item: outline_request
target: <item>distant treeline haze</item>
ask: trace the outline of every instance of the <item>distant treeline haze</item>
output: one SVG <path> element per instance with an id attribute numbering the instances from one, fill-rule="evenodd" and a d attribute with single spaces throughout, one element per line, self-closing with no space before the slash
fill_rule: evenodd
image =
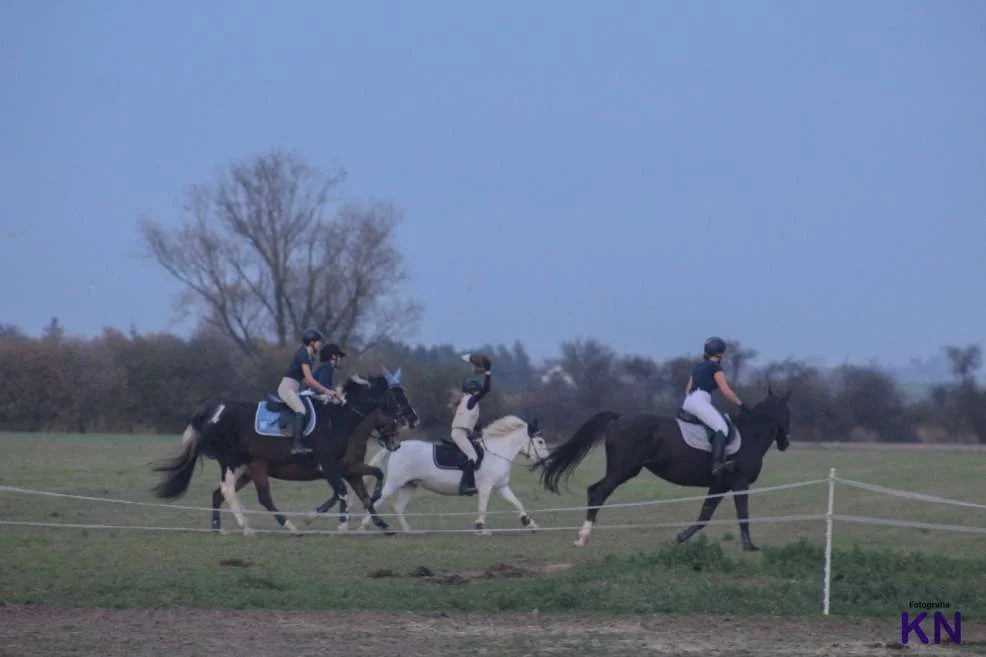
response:
<path id="1" fill-rule="evenodd" d="M 260 399 L 264 393 L 275 390 L 294 346 L 258 341 L 254 354 L 248 355 L 220 331 L 206 327 L 188 340 L 167 333 L 143 334 L 108 329 L 94 340 L 68 336 L 55 318 L 39 338 L 30 337 L 12 325 L 0 325 L 0 431 L 179 433 L 196 410 L 221 398 Z M 919 394 L 901 389 L 889 374 L 871 365 L 846 365 L 826 371 L 795 360 L 757 364 L 756 352 L 733 341 L 724 367 L 741 397 L 754 403 L 763 397 L 767 381 L 780 393 L 792 388 L 793 439 L 799 441 L 986 442 L 986 393 L 975 380 L 981 361 L 980 346 L 944 347 L 954 374 L 953 382 L 929 386 Z M 483 423 L 509 412 L 540 419 L 550 439 L 561 440 L 597 410 L 672 412 L 681 401 L 690 370 L 698 358 L 692 353 L 661 362 L 638 356 L 620 355 L 596 340 L 562 343 L 559 358 L 535 364 L 520 341 L 510 345 L 473 345 L 467 350 L 488 352 L 494 362 L 494 391 L 482 407 Z M 451 418 L 450 402 L 469 369 L 451 345 L 413 347 L 396 340 L 383 339 L 361 354 L 352 349 L 338 378 L 350 373 L 377 373 L 381 367 L 400 368 L 426 433 L 436 436 L 446 430 Z M 724 410 L 733 410 L 728 402 L 718 400 Z"/>

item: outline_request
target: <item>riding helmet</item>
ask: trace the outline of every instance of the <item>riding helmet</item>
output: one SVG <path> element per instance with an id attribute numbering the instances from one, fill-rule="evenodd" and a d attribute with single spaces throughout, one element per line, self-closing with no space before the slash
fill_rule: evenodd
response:
<path id="1" fill-rule="evenodd" d="M 704 355 L 710 357 L 723 355 L 727 348 L 726 342 L 722 338 L 716 337 L 710 337 L 705 341 L 704 348 Z"/>

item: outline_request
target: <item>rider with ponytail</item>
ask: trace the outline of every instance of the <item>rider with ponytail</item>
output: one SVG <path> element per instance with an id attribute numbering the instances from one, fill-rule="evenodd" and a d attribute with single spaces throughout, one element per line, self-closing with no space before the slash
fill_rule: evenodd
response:
<path id="1" fill-rule="evenodd" d="M 295 353 L 278 386 L 277 395 L 294 413 L 292 420 L 292 435 L 293 439 L 292 454 L 311 453 L 312 449 L 303 443 L 304 418 L 306 409 L 299 395 L 302 381 L 318 393 L 329 396 L 334 396 L 335 392 L 318 382 L 312 374 L 313 357 L 324 341 L 324 335 L 316 329 L 310 328 L 302 333 L 301 339 L 302 345 Z"/>
<path id="2" fill-rule="evenodd" d="M 728 384 L 721 363 L 727 348 L 725 341 L 718 337 L 712 337 L 705 341 L 703 360 L 693 370 L 686 386 L 686 395 L 682 408 L 698 418 L 715 432 L 712 440 L 713 476 L 717 476 L 725 465 L 725 451 L 728 427 L 724 419 L 712 403 L 711 394 L 718 389 L 726 398 L 740 407 L 743 412 L 748 411 L 748 407 L 737 397 Z"/>
<path id="3" fill-rule="evenodd" d="M 484 381 L 481 385 L 476 379 L 465 380 L 461 389 L 463 395 L 456 407 L 450 434 L 451 438 L 467 458 L 460 483 L 459 495 L 471 495 L 476 492 L 475 475 L 475 467 L 478 456 L 471 440 L 479 419 L 479 403 L 491 389 L 490 359 L 484 355 L 475 354 L 462 357 L 474 365 L 474 371 L 484 373 Z"/>

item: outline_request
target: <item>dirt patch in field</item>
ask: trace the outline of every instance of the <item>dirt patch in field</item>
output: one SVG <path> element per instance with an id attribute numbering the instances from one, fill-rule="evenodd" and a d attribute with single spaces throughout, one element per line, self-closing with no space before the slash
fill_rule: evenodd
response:
<path id="1" fill-rule="evenodd" d="M 687 616 L 654 616 L 614 619 L 598 617 L 527 614 L 477 615 L 439 612 L 434 614 L 347 612 L 147 610 L 93 610 L 0 606 L 0 655 L 7 657 L 60 657 L 64 656 L 121 657 L 241 657 L 248 654 L 269 657 L 323 657 L 328 654 L 358 657 L 433 656 L 476 652 L 504 657 L 615 654 L 727 657 L 883 656 L 957 654 L 954 646 L 899 645 L 899 627 L 894 620 L 805 620 Z M 972 626 L 964 627 L 963 643 L 986 648 L 986 632 Z"/>
<path id="2" fill-rule="evenodd" d="M 449 573 L 437 574 L 426 566 L 419 566 L 411 570 L 407 576 L 419 579 L 423 581 L 441 584 L 465 584 L 471 581 L 495 579 L 530 578 L 571 568 L 574 564 L 566 563 L 549 563 L 528 567 L 520 567 L 502 563 L 498 563 L 482 570 L 471 570 Z M 368 577 L 375 578 L 400 577 L 401 575 L 390 569 L 378 569 L 368 573 Z"/>

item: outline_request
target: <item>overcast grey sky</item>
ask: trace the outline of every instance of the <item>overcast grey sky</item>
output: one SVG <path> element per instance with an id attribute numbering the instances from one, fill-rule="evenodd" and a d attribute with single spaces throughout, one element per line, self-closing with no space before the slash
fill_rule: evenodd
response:
<path id="1" fill-rule="evenodd" d="M 274 148 L 296 149 L 318 167 L 348 169 L 347 196 L 391 200 L 406 212 L 399 240 L 428 311 L 414 341 L 463 345 L 523 341 L 536 357 L 552 356 L 561 341 L 592 335 L 621 351 L 662 357 L 698 350 L 709 333 L 739 339 L 767 355 L 901 363 L 950 343 L 983 342 L 986 267 L 986 2 L 885 0 L 861 2 L 458 2 L 427 0 L 417 3 L 40 1 L 0 2 L 0 276 L 0 318 L 35 333 L 55 314 L 72 334 L 94 334 L 104 326 L 167 330 L 176 284 L 154 265 L 137 258 L 136 220 L 145 213 L 177 223 L 185 184 L 208 181 L 217 165 Z M 480 235 L 487 249 L 470 253 Z"/>

